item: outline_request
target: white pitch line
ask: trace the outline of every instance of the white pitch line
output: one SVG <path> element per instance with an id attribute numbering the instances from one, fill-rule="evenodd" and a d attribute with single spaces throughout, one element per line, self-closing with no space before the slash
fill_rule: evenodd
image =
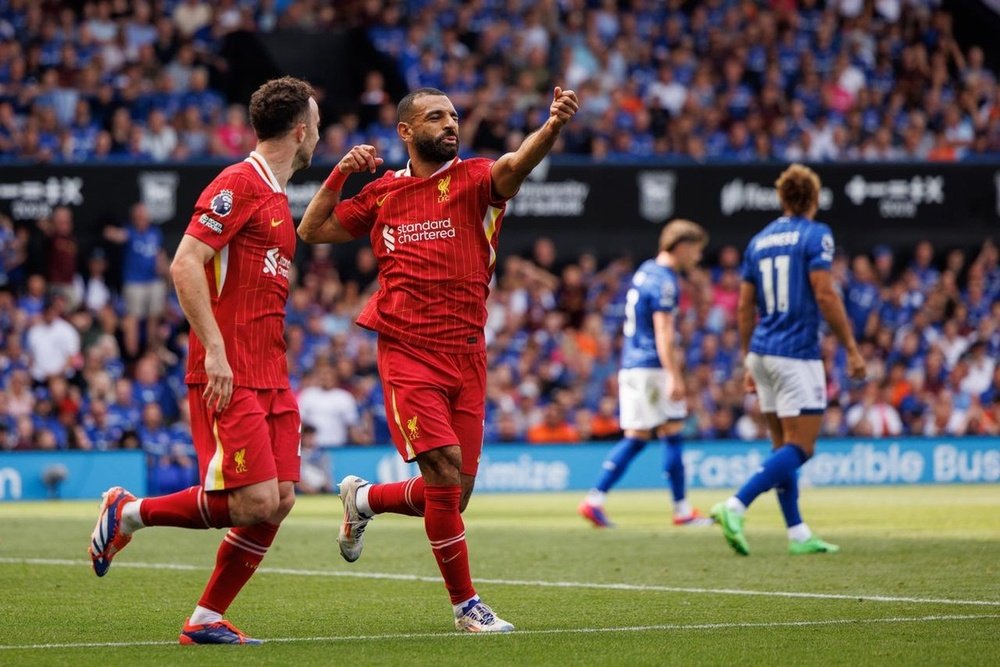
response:
<path id="1" fill-rule="evenodd" d="M 1000 600 L 974 600 L 889 596 L 882 595 L 821 593 L 692 587 L 678 587 L 649 584 L 579 582 L 477 578 L 476 583 L 511 586 L 554 588 L 702 594 L 831 600 L 845 600 L 875 602 L 1000 607 Z M 265 567 L 257 569 L 257 573 L 312 577 L 350 578 L 403 581 L 440 584 L 440 578 L 420 575 L 370 572 L 319 570 Z M 127 562 L 115 563 L 118 568 L 184 571 L 210 571 L 212 567 L 183 564 Z M 28 558 L 0 558 L 0 564 L 19 564 L 65 566 L 90 565 L 83 560 Z"/>
<path id="2" fill-rule="evenodd" d="M 449 632 L 384 634 L 379 635 L 308 637 L 285 637 L 264 639 L 265 643 L 292 643 L 401 640 L 438 638 L 460 638 L 490 636 L 516 637 L 542 635 L 657 632 L 662 631 L 681 631 L 786 628 L 849 625 L 859 625 L 1000 619 L 1000 615 L 934 615 L 913 617 L 895 617 L 876 619 L 835 619 L 808 621 L 680 624 L 670 624 L 612 627 L 521 630 L 510 633 L 490 633 L 490 635 Z M 135 642 L 103 642 L 0 645 L 0 650 L 29 650 L 95 648 L 126 648 L 148 646 L 173 646 L 179 644 L 175 641 L 139 641 Z"/>

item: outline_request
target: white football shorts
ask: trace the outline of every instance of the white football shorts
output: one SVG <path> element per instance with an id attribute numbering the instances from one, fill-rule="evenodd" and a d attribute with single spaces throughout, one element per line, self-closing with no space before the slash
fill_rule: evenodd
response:
<path id="1" fill-rule="evenodd" d="M 793 417 L 805 414 L 819 414 L 826 410 L 826 385 L 824 368 L 821 360 L 807 360 L 769 355 L 760 355 L 752 352 L 747 355 L 746 364 L 755 383 L 760 407 L 763 413 L 777 413 L 777 417 Z"/>
<path id="2" fill-rule="evenodd" d="M 623 430 L 644 430 L 653 429 L 669 421 L 684 420 L 687 416 L 686 400 L 674 401 L 669 399 L 668 373 L 661 368 L 632 368 L 620 370 L 618 375 L 619 391 L 620 425 Z"/>

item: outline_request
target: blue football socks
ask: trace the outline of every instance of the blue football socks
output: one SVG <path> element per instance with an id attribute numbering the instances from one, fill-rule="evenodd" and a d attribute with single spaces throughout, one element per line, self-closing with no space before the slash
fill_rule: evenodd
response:
<path id="1" fill-rule="evenodd" d="M 645 441 L 637 438 L 623 438 L 609 453 L 603 464 L 603 471 L 595 487 L 599 492 L 607 492 L 618 482 L 635 456 L 642 450 L 646 443 Z"/>
<path id="2" fill-rule="evenodd" d="M 679 434 L 664 437 L 664 470 L 670 481 L 673 499 L 676 503 L 686 498 L 685 480 L 685 473 L 683 461 L 683 437 Z"/>
<path id="3" fill-rule="evenodd" d="M 783 483 L 795 475 L 799 467 L 807 460 L 807 455 L 795 444 L 786 444 L 779 449 L 772 453 L 764 463 L 761 469 L 752 476 L 735 495 L 747 508 L 759 495 Z"/>
<path id="4" fill-rule="evenodd" d="M 802 523 L 798 502 L 799 493 L 798 486 L 798 475 L 796 469 L 784 480 L 775 487 L 779 504 L 786 523 L 786 527 L 791 527 L 796 526 Z"/>

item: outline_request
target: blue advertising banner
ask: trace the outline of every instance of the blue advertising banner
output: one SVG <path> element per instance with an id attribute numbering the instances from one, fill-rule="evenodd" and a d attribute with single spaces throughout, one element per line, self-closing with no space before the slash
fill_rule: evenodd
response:
<path id="1" fill-rule="evenodd" d="M 904 438 L 880 440 L 839 439 L 821 441 L 817 454 L 802 469 L 800 479 L 803 486 L 895 485 L 901 484 L 1000 483 L 1000 438 L 968 438 L 950 439 Z M 56 498 L 45 480 L 64 472 L 65 478 L 57 487 L 60 499 L 97 498 L 109 487 L 120 483 L 139 495 L 146 491 L 145 456 L 137 451 L 114 452 L 22 452 L 0 453 L 0 501 Z M 595 481 L 611 443 L 589 443 L 573 445 L 488 445 L 483 453 L 476 485 L 477 492 L 586 491 Z M 699 441 L 686 444 L 684 457 L 689 488 L 734 489 L 758 468 L 771 449 L 768 442 Z M 404 464 L 394 449 L 384 446 L 330 450 L 335 481 L 350 473 L 378 482 L 403 480 L 417 474 L 416 464 Z M 651 443 L 627 471 L 617 488 L 638 489 L 664 487 L 661 446 Z"/>
<path id="2" fill-rule="evenodd" d="M 144 495 L 146 491 L 146 457 L 140 450 L 102 452 L 64 451 L 12 452 L 0 453 L 0 501 L 21 500 L 41 500 L 58 497 L 64 499 L 99 499 L 102 493 L 112 486 L 119 485 L 126 487 L 134 493 Z"/>
<path id="3" fill-rule="evenodd" d="M 973 483 L 1000 483 L 1000 438 L 971 438 L 949 439 L 904 438 L 879 440 L 838 439 L 821 441 L 816 455 L 802 469 L 800 479 L 802 486 L 813 486 Z M 533 446 L 527 445 L 487 445 L 482 456 L 476 487 L 477 492 L 517 492 L 587 490 L 595 481 L 610 443 L 594 444 Z M 770 442 L 697 441 L 686 444 L 684 457 L 689 488 L 737 488 L 759 467 L 770 451 Z M 403 480 L 418 473 L 415 464 L 404 464 L 394 449 L 375 447 L 332 450 L 334 480 L 351 473 L 378 482 Z M 659 488 L 664 486 L 662 454 L 660 445 L 650 444 L 631 466 L 616 488 Z"/>

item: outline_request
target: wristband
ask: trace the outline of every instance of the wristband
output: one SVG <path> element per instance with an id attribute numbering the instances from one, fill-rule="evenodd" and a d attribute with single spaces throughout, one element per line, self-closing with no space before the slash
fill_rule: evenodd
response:
<path id="1" fill-rule="evenodd" d="M 337 165 L 331 172 L 323 184 L 323 187 L 333 192 L 340 192 L 347 179 L 347 174 L 343 173 Z"/>

